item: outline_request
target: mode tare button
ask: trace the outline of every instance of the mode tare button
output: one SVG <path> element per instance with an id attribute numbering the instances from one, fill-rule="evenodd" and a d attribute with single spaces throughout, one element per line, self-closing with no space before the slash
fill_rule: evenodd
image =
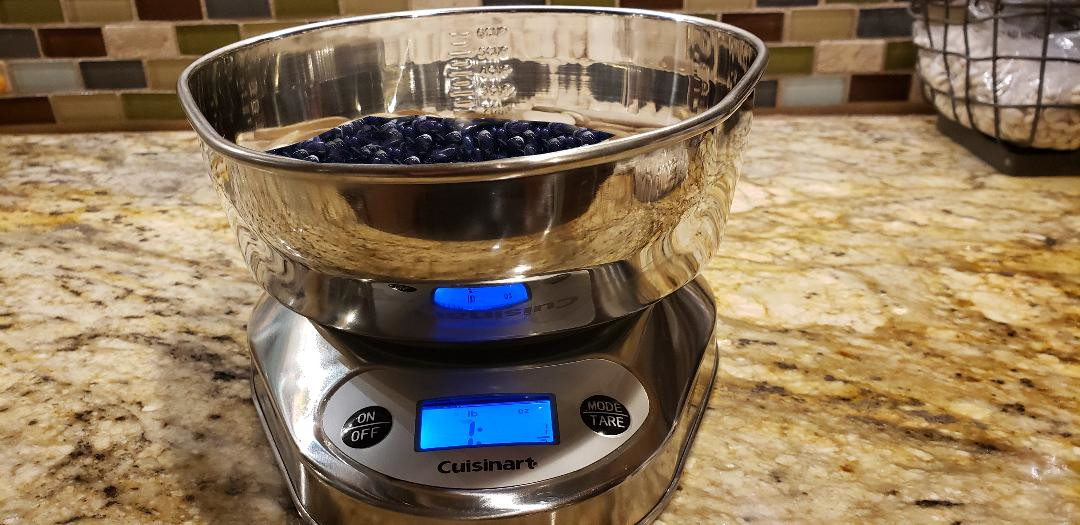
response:
<path id="1" fill-rule="evenodd" d="M 581 405 L 580 410 L 581 417 L 584 424 L 596 433 L 607 436 L 614 436 L 623 433 L 630 427 L 631 419 L 629 412 L 623 404 L 613 398 L 602 395 L 594 395 L 584 400 Z"/>
<path id="2" fill-rule="evenodd" d="M 388 410 L 380 406 L 369 406 L 356 412 L 346 420 L 341 431 L 342 442 L 349 447 L 360 449 L 371 447 L 379 443 L 389 434 L 392 427 L 392 416 Z"/>

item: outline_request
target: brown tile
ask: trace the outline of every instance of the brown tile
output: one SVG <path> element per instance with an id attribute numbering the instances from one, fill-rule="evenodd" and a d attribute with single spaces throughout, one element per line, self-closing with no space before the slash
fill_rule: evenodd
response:
<path id="1" fill-rule="evenodd" d="M 101 124 L 111 122 L 118 122 L 123 120 L 123 112 L 119 95 L 111 93 L 107 94 L 81 95 L 54 95 L 51 99 L 52 107 L 56 120 L 60 123 L 88 123 Z"/>
<path id="2" fill-rule="evenodd" d="M 21 98 L 12 98 L 0 99 L 0 125 L 38 124 L 47 123 L 55 123 L 55 119 L 47 97 L 23 97 Z"/>
<path id="3" fill-rule="evenodd" d="M 43 54 L 50 57 L 83 57 L 106 56 L 106 51 L 101 28 L 60 28 L 40 29 L 38 33 L 41 43 Z"/>
<path id="4" fill-rule="evenodd" d="M 849 102 L 888 101 L 907 101 L 910 95 L 910 87 L 912 76 L 908 74 L 899 75 L 889 74 L 879 75 L 853 75 L 850 82 L 849 97 Z"/>
<path id="5" fill-rule="evenodd" d="M 885 42 L 881 40 L 863 40 L 825 41 L 818 43 L 815 65 L 815 71 L 822 73 L 871 72 L 881 71 L 885 49 Z"/>
<path id="6" fill-rule="evenodd" d="M 179 55 L 175 31 L 172 24 L 152 22 L 142 22 L 135 24 L 108 25 L 103 28 L 103 36 L 109 56 L 115 58 L 171 58 Z"/>
<path id="7" fill-rule="evenodd" d="M 676 10 L 683 9 L 683 0 L 620 0 L 620 7 L 647 9 L 662 10 Z"/>
<path id="8" fill-rule="evenodd" d="M 726 13 L 721 16 L 721 21 L 747 30 L 754 34 L 763 40 L 769 42 L 774 42 L 782 40 L 783 34 L 783 13 Z"/>
<path id="9" fill-rule="evenodd" d="M 64 0 L 64 8 L 69 22 L 120 22 L 133 20 L 133 15 L 131 0 Z"/>
<path id="10" fill-rule="evenodd" d="M 139 18 L 143 20 L 196 20 L 202 18 L 202 12 L 199 0 L 135 0 Z"/>
<path id="11" fill-rule="evenodd" d="M 967 15 L 967 10 L 958 8 L 956 3 L 948 6 L 942 1 L 940 4 L 936 3 L 930 3 L 926 8 L 926 13 L 920 12 L 918 16 L 921 20 L 924 17 L 932 23 L 942 23 L 963 24 Z"/>
<path id="12" fill-rule="evenodd" d="M 348 15 L 357 15 L 388 12 L 404 11 L 409 9 L 408 0 L 387 0 L 383 1 L 361 0 L 341 0 L 341 6 L 343 14 Z"/>
<path id="13" fill-rule="evenodd" d="M 830 39 L 844 39 L 853 37 L 856 18 L 856 9 L 803 9 L 792 11 L 789 16 L 789 26 L 786 40 L 793 42 L 811 42 Z"/>
<path id="14" fill-rule="evenodd" d="M 909 93 L 909 101 L 919 103 L 928 103 L 923 92 L 922 81 L 917 73 L 912 76 L 911 87 Z"/>
<path id="15" fill-rule="evenodd" d="M 147 61 L 145 70 L 149 88 L 157 90 L 175 90 L 180 73 L 189 65 L 193 62 L 193 59 L 173 59 L 171 60 L 153 60 Z"/>

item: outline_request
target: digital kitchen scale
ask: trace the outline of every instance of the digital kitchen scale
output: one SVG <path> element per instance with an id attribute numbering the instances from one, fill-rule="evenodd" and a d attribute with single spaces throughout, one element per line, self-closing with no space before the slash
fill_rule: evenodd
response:
<path id="1" fill-rule="evenodd" d="M 753 88 L 767 65 L 763 41 L 737 27 L 675 13 L 588 7 L 509 6 L 415 11 L 322 21 L 253 37 L 210 53 L 190 64 L 177 81 L 179 102 L 203 145 L 207 168 L 253 279 L 266 292 L 248 323 L 254 402 L 300 515 L 316 525 L 404 523 L 627 524 L 652 522 L 675 491 L 717 371 L 716 304 L 699 274 L 720 247 L 751 122 Z M 604 141 L 478 161 L 388 164 L 376 154 L 367 164 L 340 162 L 341 156 L 289 158 L 272 152 L 325 133 L 323 148 L 356 147 L 360 134 L 345 136 L 342 125 L 368 116 L 506 119 L 546 124 L 532 135 L 542 137 L 571 125 L 604 132 Z M 420 140 L 416 127 L 379 129 L 384 140 Z M 492 135 L 509 146 L 526 135 L 507 121 Z"/>
<path id="2" fill-rule="evenodd" d="M 255 308 L 249 327 L 256 406 L 299 513 L 312 523 L 435 523 L 483 519 L 498 523 L 647 523 L 655 518 L 673 493 L 705 407 L 716 370 L 717 353 L 713 335 L 715 312 L 711 296 L 700 278 L 641 311 L 613 321 L 554 334 L 501 342 L 421 344 L 399 343 L 364 337 L 318 325 L 265 296 Z M 428 314 L 461 313 L 484 319 L 489 313 L 535 308 L 548 282 L 472 288 L 436 288 L 430 294 L 399 285 L 432 301 Z M 560 311 L 540 309 L 535 318 Z"/>

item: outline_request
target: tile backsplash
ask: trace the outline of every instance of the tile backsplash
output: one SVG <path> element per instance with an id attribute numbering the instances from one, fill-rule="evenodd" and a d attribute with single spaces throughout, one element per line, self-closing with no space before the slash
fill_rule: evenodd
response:
<path id="1" fill-rule="evenodd" d="M 916 51 L 911 41 L 911 22 L 906 3 L 855 0 L 0 0 L 0 129 L 134 129 L 184 126 L 174 88 L 179 73 L 200 55 L 237 40 L 304 23 L 336 17 L 429 8 L 492 5 L 570 5 L 615 6 L 674 11 L 705 17 L 742 27 L 767 41 L 772 57 L 756 96 L 757 107 L 769 112 L 900 112 L 925 110 L 912 77 Z"/>

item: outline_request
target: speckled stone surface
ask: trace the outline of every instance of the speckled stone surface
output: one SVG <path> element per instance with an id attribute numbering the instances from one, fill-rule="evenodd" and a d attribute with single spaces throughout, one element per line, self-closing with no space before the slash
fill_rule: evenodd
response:
<path id="1" fill-rule="evenodd" d="M 930 117 L 792 118 L 758 118 L 725 243 L 706 273 L 718 297 L 722 353 L 716 390 L 683 481 L 661 523 L 879 522 L 884 523 L 1076 523 L 1080 513 L 1080 178 L 1015 179 L 998 175 L 934 132 Z M 0 136 L 0 252 L 5 255 L 0 288 L 0 523 L 297 523 L 251 405 L 243 325 L 259 290 L 248 278 L 190 133 Z"/>

